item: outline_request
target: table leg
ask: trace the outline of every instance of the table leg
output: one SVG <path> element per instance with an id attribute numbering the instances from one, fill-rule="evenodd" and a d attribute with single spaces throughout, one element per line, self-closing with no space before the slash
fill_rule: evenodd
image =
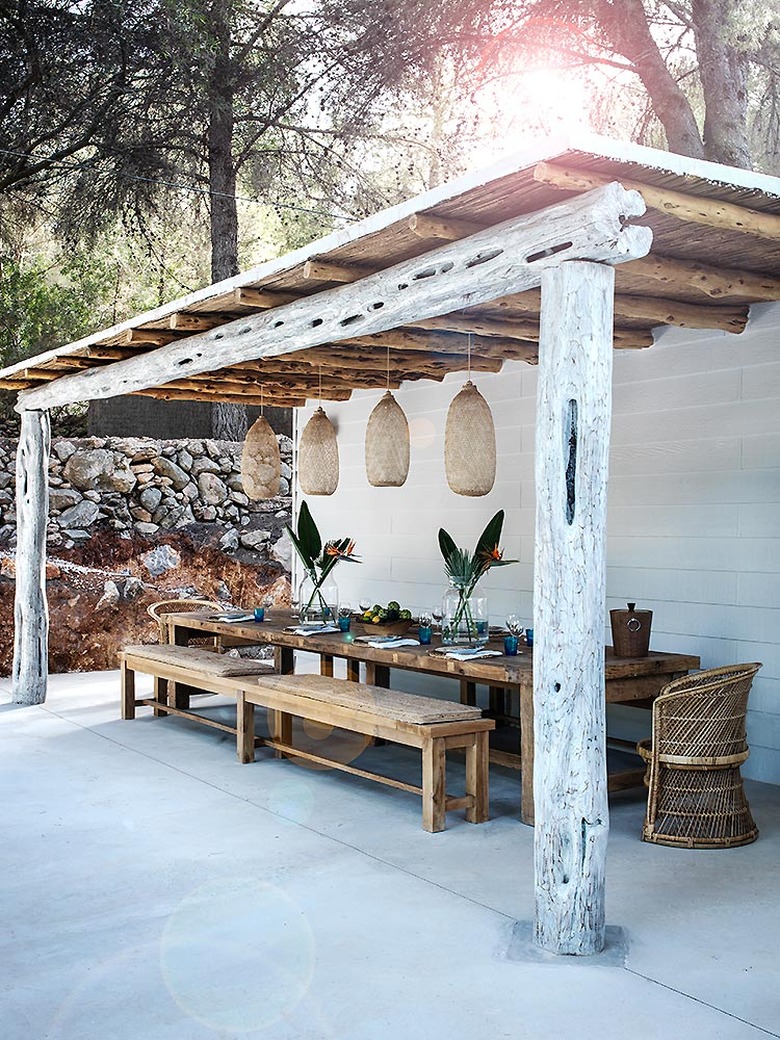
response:
<path id="1" fill-rule="evenodd" d="M 360 662 L 353 659 L 347 659 L 347 677 L 349 681 L 360 682 Z"/>
<path id="2" fill-rule="evenodd" d="M 390 670 L 389 666 L 373 663 L 375 662 L 366 662 L 366 683 L 386 689 L 390 689 Z"/>
<path id="3" fill-rule="evenodd" d="M 460 681 L 460 703 L 465 705 L 476 706 L 476 683 L 462 678 Z"/>
<path id="4" fill-rule="evenodd" d="M 294 674 L 295 668 L 295 662 L 294 651 L 292 648 L 284 646 L 275 646 L 274 651 L 275 672 L 282 675 Z"/>
<path id="5" fill-rule="evenodd" d="M 320 654 L 320 676 L 333 677 L 334 673 L 334 659 L 333 655 L 325 654 Z"/>
<path id="6" fill-rule="evenodd" d="M 534 809 L 533 775 L 534 753 L 534 725 L 533 690 L 523 686 L 520 690 L 520 734 L 521 766 L 521 821 L 532 826 L 535 820 Z"/>

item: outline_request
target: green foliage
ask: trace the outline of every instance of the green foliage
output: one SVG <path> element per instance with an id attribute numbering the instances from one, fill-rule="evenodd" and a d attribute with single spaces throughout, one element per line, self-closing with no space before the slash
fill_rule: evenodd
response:
<path id="1" fill-rule="evenodd" d="M 7 255 L 0 255 L 0 365 L 7 366 L 76 339 L 92 329 L 95 304 L 102 294 L 105 278 L 105 269 L 102 261 L 77 254 L 64 260 L 59 268 L 46 267 L 42 258 L 37 257 L 25 264 Z"/>
<path id="2" fill-rule="evenodd" d="M 464 590 L 464 597 L 470 596 L 478 581 L 491 567 L 509 565 L 517 560 L 505 560 L 499 546 L 504 519 L 504 510 L 499 510 L 490 520 L 480 536 L 473 553 L 458 547 L 450 535 L 442 527 L 439 531 L 438 539 L 445 565 L 445 571 L 450 581 Z"/>

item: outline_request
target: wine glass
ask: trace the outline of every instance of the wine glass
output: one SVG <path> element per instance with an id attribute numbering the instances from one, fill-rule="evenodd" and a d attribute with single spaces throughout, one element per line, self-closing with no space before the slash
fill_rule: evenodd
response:
<path id="1" fill-rule="evenodd" d="M 507 630 L 513 635 L 520 636 L 523 630 L 523 623 L 519 614 L 508 614 L 505 620 Z"/>
<path id="2" fill-rule="evenodd" d="M 369 610 L 372 605 L 370 601 L 364 596 L 359 599 L 359 608 L 362 614 Z"/>
<path id="3" fill-rule="evenodd" d="M 347 603 L 340 603 L 338 610 L 339 616 L 345 618 L 350 616 L 352 612 L 352 608 L 351 604 Z"/>
<path id="4" fill-rule="evenodd" d="M 419 625 L 423 627 L 431 627 L 434 619 L 432 611 L 427 610 L 423 610 L 419 612 L 418 621 Z"/>
<path id="5" fill-rule="evenodd" d="M 444 617 L 444 611 L 442 605 L 437 605 L 430 609 L 431 616 L 437 627 L 440 628 Z"/>

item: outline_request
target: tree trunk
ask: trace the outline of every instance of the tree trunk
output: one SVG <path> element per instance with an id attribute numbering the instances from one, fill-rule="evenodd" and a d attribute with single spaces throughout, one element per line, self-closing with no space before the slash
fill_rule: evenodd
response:
<path id="1" fill-rule="evenodd" d="M 616 52 L 630 60 L 649 95 L 654 111 L 664 128 L 668 146 L 671 151 L 697 158 L 705 158 L 704 144 L 690 103 L 676 82 L 665 62 L 651 33 L 642 0 L 596 0 L 595 11 Z"/>
<path id="2" fill-rule="evenodd" d="M 693 0 L 692 13 L 700 75 L 705 101 L 704 146 L 706 159 L 751 170 L 752 166 L 747 127 L 747 64 L 745 55 L 729 43 L 726 35 L 728 18 L 733 4 L 728 0 Z"/>
<path id="3" fill-rule="evenodd" d="M 605 864 L 609 824 L 607 803 L 604 668 L 606 499 L 611 408 L 612 338 L 614 267 L 584 261 L 570 261 L 543 273 L 536 430 L 536 535 L 534 595 L 534 743 L 536 939 L 540 946 L 559 954 L 585 955 L 600 952 L 605 942 Z"/>
<path id="4" fill-rule="evenodd" d="M 17 530 L 15 608 L 15 634 L 12 691 L 12 701 L 21 704 L 40 704 L 46 700 L 48 674 L 48 611 L 45 582 L 46 531 L 48 512 L 48 462 L 50 442 L 50 425 L 48 411 L 24 411 L 22 415 L 16 468 Z"/>
<path id="5" fill-rule="evenodd" d="M 232 4 L 216 1 L 212 7 L 212 31 L 215 49 L 213 72 L 209 85 L 208 163 L 210 198 L 211 244 L 211 267 L 212 281 L 217 282 L 238 274 L 238 224 L 236 198 L 236 174 L 233 156 L 234 102 L 230 49 L 231 43 L 230 20 Z M 212 437 L 223 440 L 240 441 L 244 439 L 248 426 L 246 407 L 234 404 L 216 403 L 211 408 Z"/>

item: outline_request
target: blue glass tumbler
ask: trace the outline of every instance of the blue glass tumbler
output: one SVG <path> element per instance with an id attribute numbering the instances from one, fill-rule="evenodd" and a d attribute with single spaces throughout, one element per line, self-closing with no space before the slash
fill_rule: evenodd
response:
<path id="1" fill-rule="evenodd" d="M 511 634 L 504 636 L 504 653 L 508 656 L 516 656 L 518 653 L 519 637 Z"/>
<path id="2" fill-rule="evenodd" d="M 421 645 L 427 645 L 431 644 L 432 638 L 432 626 L 420 625 L 418 629 L 418 637 Z"/>

